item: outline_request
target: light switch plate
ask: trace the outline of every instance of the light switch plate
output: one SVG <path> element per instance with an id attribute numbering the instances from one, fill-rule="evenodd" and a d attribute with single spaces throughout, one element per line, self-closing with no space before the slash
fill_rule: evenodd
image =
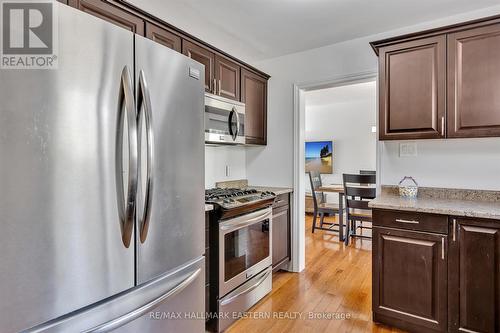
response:
<path id="1" fill-rule="evenodd" d="M 401 142 L 399 145 L 399 156 L 402 157 L 416 157 L 417 155 L 417 143 L 415 142 Z"/>

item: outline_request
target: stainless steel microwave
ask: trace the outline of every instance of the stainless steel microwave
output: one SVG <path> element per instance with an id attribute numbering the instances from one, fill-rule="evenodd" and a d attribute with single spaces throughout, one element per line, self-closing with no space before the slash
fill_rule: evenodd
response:
<path id="1" fill-rule="evenodd" d="M 215 95 L 206 93 L 205 96 L 205 142 L 211 144 L 245 144 L 245 104 Z"/>

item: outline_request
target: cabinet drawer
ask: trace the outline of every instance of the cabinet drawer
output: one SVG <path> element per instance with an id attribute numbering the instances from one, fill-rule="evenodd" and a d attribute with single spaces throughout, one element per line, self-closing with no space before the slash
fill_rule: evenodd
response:
<path id="1" fill-rule="evenodd" d="M 375 209 L 373 212 L 373 225 L 393 228 L 402 229 L 448 234 L 448 218 L 444 215 L 439 215 L 422 213 L 418 213 L 401 211 L 379 210 Z"/>
<path id="2" fill-rule="evenodd" d="M 284 206 L 289 205 L 289 195 L 288 193 L 284 193 L 277 196 L 274 202 L 273 207 L 274 208 L 276 208 Z"/>

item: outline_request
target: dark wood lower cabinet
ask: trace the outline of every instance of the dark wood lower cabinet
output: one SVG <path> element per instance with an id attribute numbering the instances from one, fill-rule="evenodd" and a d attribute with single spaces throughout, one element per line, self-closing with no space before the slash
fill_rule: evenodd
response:
<path id="1" fill-rule="evenodd" d="M 378 227 L 374 227 L 373 232 L 373 309 L 375 322 L 381 319 L 384 323 L 394 325 L 414 332 L 439 332 L 446 331 L 447 323 L 447 265 L 446 250 L 447 236 L 429 233 Z"/>
<path id="2" fill-rule="evenodd" d="M 450 243 L 449 288 L 449 327 L 451 332 L 500 332 L 500 221 L 458 218 L 453 221 L 453 236 Z"/>
<path id="3" fill-rule="evenodd" d="M 287 192 L 286 194 L 282 194 L 277 197 L 273 206 L 272 236 L 272 265 L 274 272 L 281 268 L 285 268 L 290 259 L 291 248 L 290 247 L 290 214 L 289 195 Z"/>
<path id="4" fill-rule="evenodd" d="M 456 218 L 452 216 L 384 210 L 376 209 L 373 215 L 373 320 L 413 332 L 476 332 L 489 333 L 500 332 L 500 221 L 489 219 L 465 218 Z M 443 229 L 443 223 L 446 219 L 448 228 Z M 386 227 L 389 225 L 401 225 L 401 227 Z"/>

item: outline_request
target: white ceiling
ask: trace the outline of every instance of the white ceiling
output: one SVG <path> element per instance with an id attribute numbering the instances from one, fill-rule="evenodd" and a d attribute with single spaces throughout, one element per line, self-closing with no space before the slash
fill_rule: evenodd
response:
<path id="1" fill-rule="evenodd" d="M 332 105 L 342 103 L 348 103 L 371 100 L 376 104 L 376 96 L 377 90 L 375 81 L 354 84 L 336 87 L 305 92 L 305 106 L 307 110 L 313 110 L 315 109 L 310 107 Z"/>
<path id="2" fill-rule="evenodd" d="M 392 30 L 461 13 L 500 4 L 500 0 L 209 0 L 127 0 L 140 8 L 202 39 L 223 50 L 249 61 L 256 61 L 332 44 L 342 41 Z"/>

